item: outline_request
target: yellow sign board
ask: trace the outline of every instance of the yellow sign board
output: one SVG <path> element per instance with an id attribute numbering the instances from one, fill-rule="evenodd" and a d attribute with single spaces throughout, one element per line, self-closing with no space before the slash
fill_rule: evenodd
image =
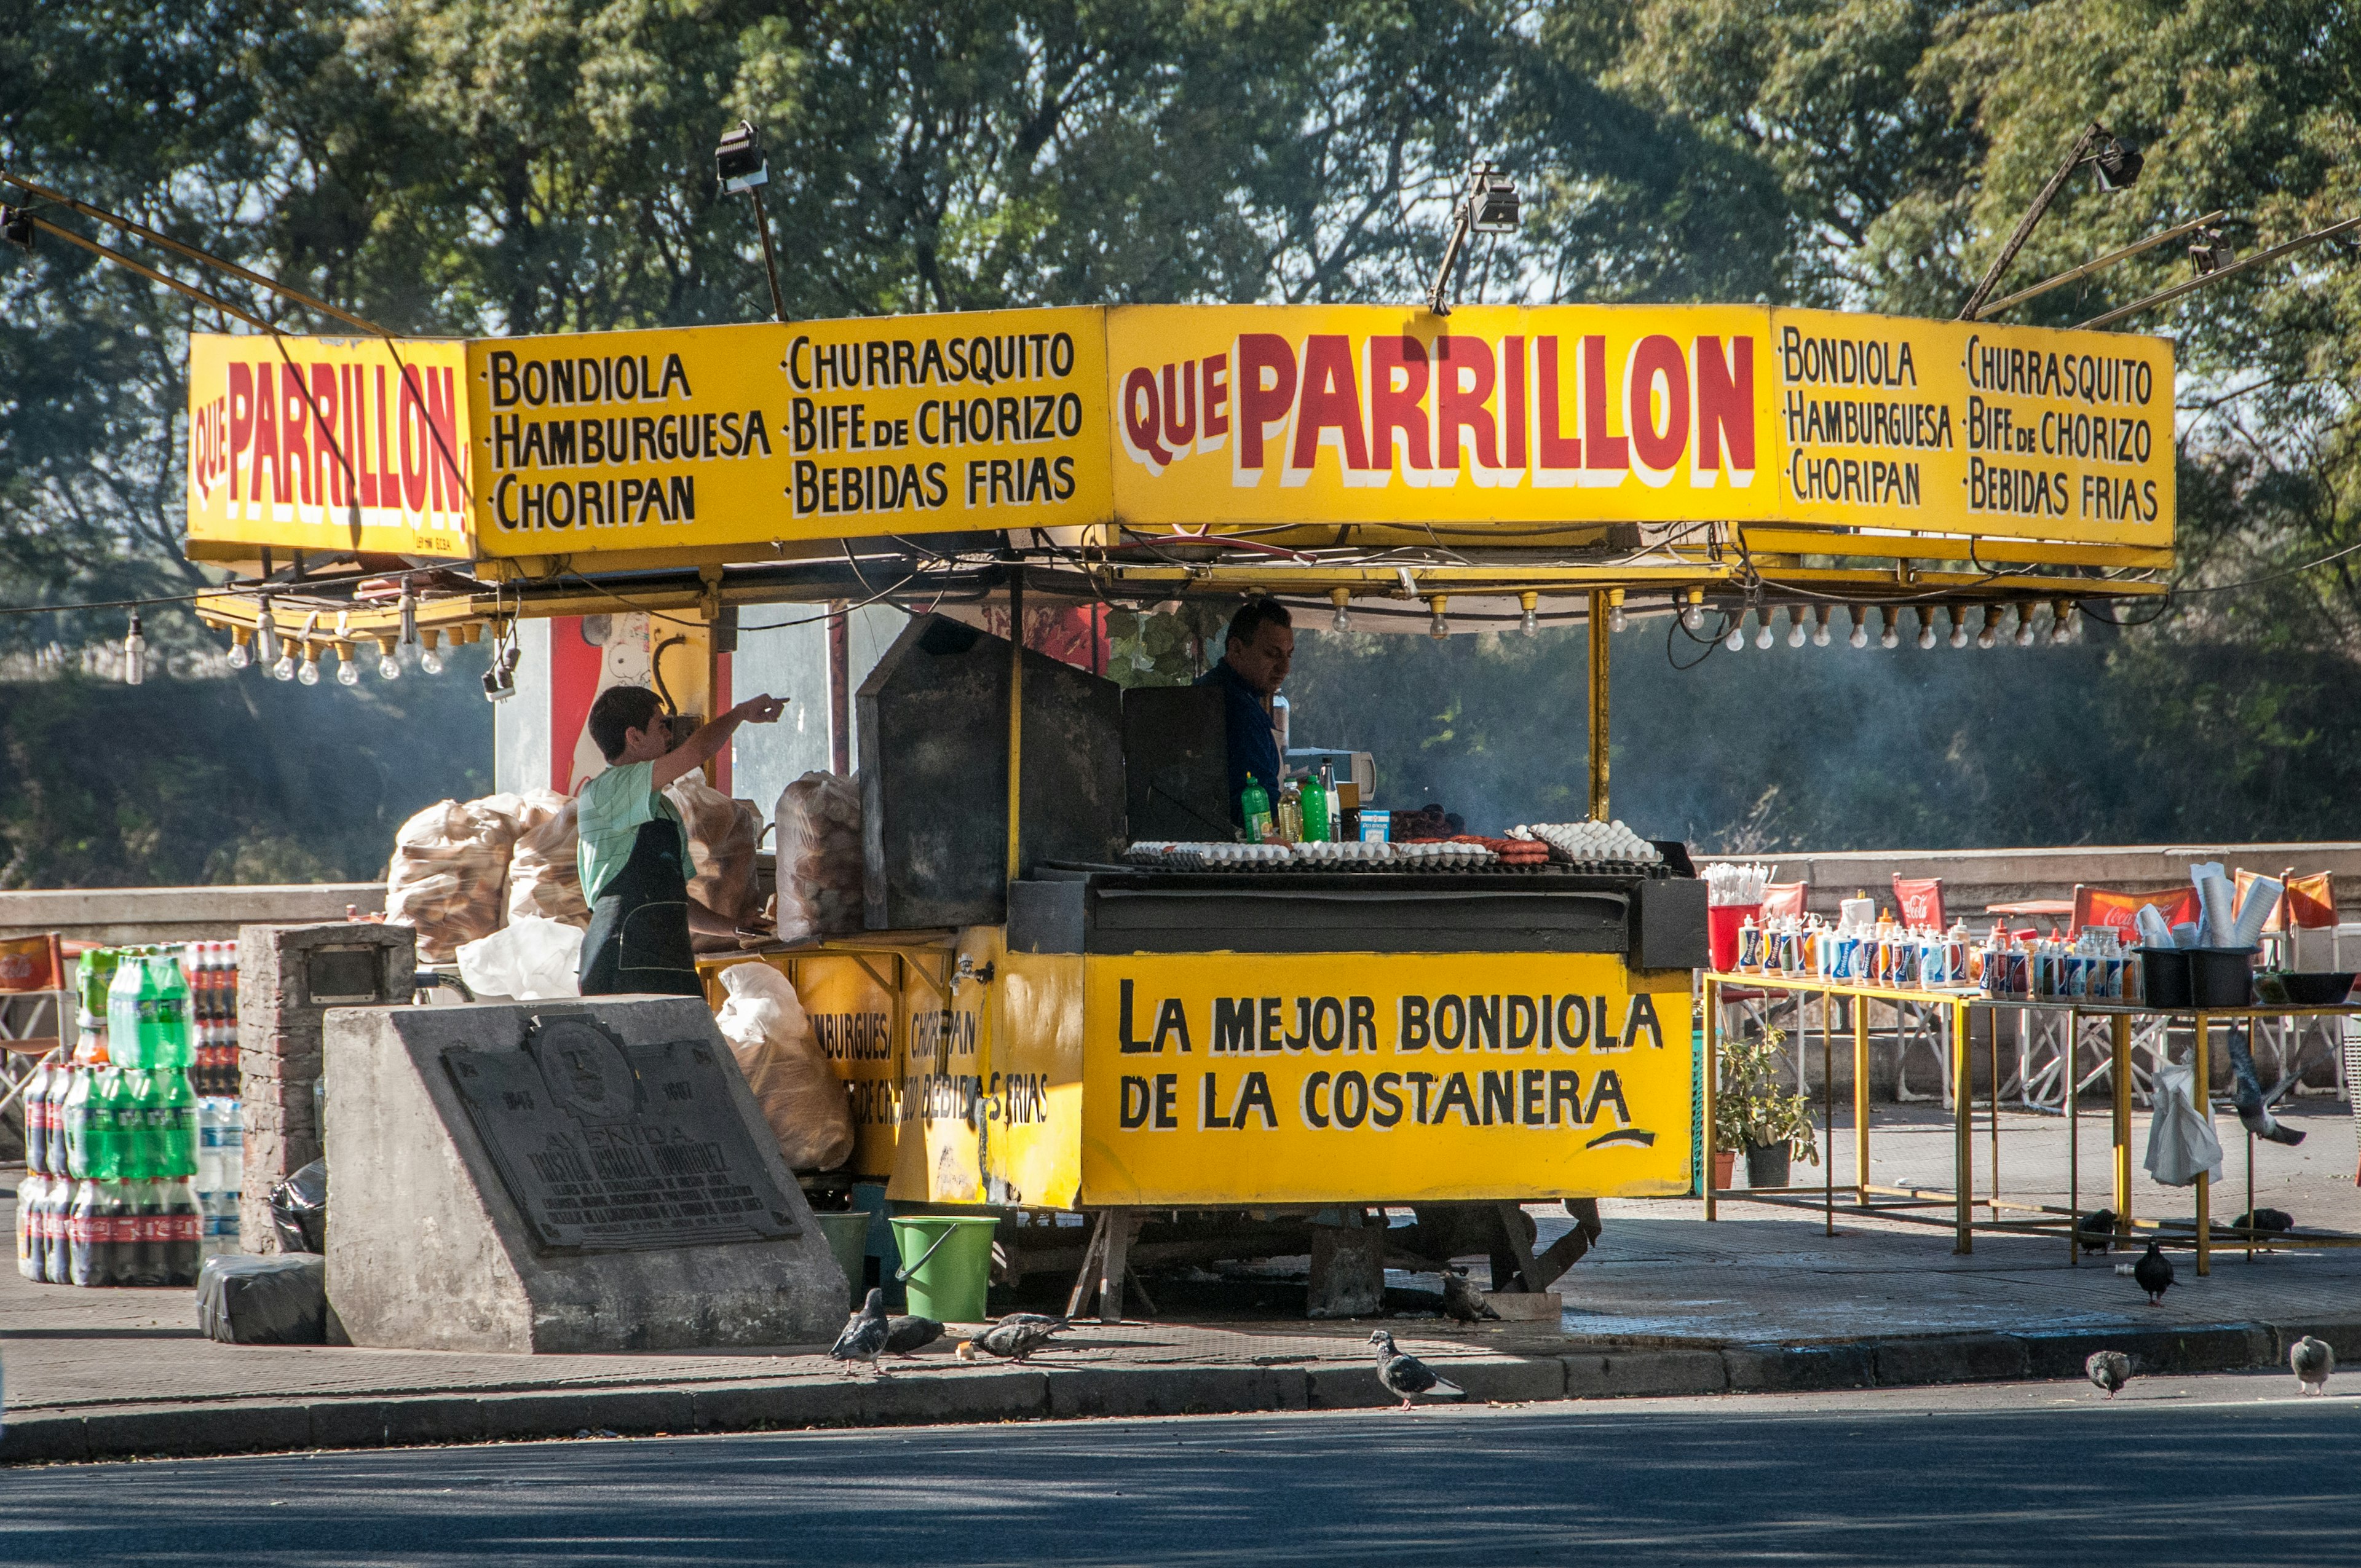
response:
<path id="1" fill-rule="evenodd" d="M 373 552 L 464 558 L 473 555 L 473 484 L 463 391 L 470 345 L 457 340 L 348 339 L 192 334 L 187 525 L 192 541 L 252 542 L 295 549 Z"/>
<path id="2" fill-rule="evenodd" d="M 1686 973 L 1665 976 L 1659 990 L 1612 955 L 1218 955 L 1093 957 L 1087 960 L 1081 1199 L 1087 1206 L 1673 1195 L 1690 1190 L 1692 1087 Z"/>
<path id="3" fill-rule="evenodd" d="M 1104 378 L 1100 312 L 1059 310 L 545 336 L 471 345 L 470 401 L 479 450 L 483 552 L 504 555 L 660 549 L 873 533 L 1060 526 L 1104 520 L 1109 508 L 1101 400 Z"/>
<path id="4" fill-rule="evenodd" d="M 1107 319 L 1118 517 L 1135 525 L 1411 523 L 1447 527 L 1713 519 L 2167 544 L 2172 524 L 2172 359 L 2164 340 L 1936 321 L 1729 306 L 1461 307 L 1441 319 L 1415 307 L 1117 307 Z"/>
<path id="5" fill-rule="evenodd" d="M 456 555 L 579 555 L 880 534 L 1119 523 L 1154 530 L 1389 523 L 1439 531 L 1715 520 L 2169 546 L 2173 524 L 2173 362 L 2164 339 L 1747 306 L 1463 306 L 1443 318 L 1409 305 L 1076 308 L 443 342 L 197 336 L 192 355 L 191 539 Z"/>

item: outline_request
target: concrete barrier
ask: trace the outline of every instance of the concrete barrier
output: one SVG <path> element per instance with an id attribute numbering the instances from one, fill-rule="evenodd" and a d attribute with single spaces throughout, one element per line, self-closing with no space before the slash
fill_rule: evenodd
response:
<path id="1" fill-rule="evenodd" d="M 0 891 L 0 938 L 57 931 L 69 938 L 111 945 L 235 939 L 243 924 L 306 924 L 344 919 L 350 905 L 362 914 L 380 914 L 385 907 L 385 885 L 374 883 L 265 885 L 243 885 Z"/>

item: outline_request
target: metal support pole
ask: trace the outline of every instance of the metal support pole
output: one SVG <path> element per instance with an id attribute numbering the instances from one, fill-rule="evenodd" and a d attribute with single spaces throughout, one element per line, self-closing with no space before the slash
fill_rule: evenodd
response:
<path id="1" fill-rule="evenodd" d="M 2195 1014 L 2193 1103 L 2209 1126 L 2212 1123 L 2210 1086 L 2210 1017 L 2202 1010 Z M 2201 1171 L 2195 1180 L 2195 1212 L 2197 1273 L 2202 1277 L 2211 1273 L 2210 1176 Z"/>
<path id="2" fill-rule="evenodd" d="M 1608 594 L 1604 591 L 1593 591 L 1589 597 L 1588 624 L 1589 773 L 1589 815 L 1594 821 L 1609 821 L 1610 641 L 1608 627 Z"/>
<path id="3" fill-rule="evenodd" d="M 1853 1024 L 1854 1058 L 1855 1179 L 1857 1206 L 1866 1209 L 1869 1201 L 1870 1165 L 1870 1088 L 1869 1041 L 1866 1006 L 1857 997 L 1849 1003 Z"/>
<path id="4" fill-rule="evenodd" d="M 2068 1228 L 2070 1245 L 2070 1266 L 2079 1266 L 2080 1247 L 2079 1151 L 2079 1127 L 2077 1111 L 2075 1047 L 2079 1037 L 2080 1012 L 2070 1010 L 2068 1016 L 2068 1047 L 2065 1077 L 2065 1113 L 2070 1133 L 2070 1219 Z"/>
<path id="5" fill-rule="evenodd" d="M 2092 152 L 2107 133 L 2095 122 L 2081 132 L 2056 172 L 2050 177 L 1963 305 L 1959 319 L 1965 321 L 1978 320 L 1992 292 L 2076 168 Z"/>
<path id="6" fill-rule="evenodd" d="M 1990 1102 L 1989 1110 L 1991 1175 L 1989 1203 L 1995 1220 L 1999 1217 L 2000 1168 L 2000 1068 L 1998 1049 L 1998 1013 L 1987 1012 L 1989 1026 L 1988 1052 Z"/>
<path id="7" fill-rule="evenodd" d="M 2116 1234 L 2128 1235 L 2131 1230 L 2131 1121 L 2133 1095 L 2130 1056 L 2131 1017 L 2119 1012 L 2111 1018 L 2112 1156 L 2112 1195 Z"/>
<path id="8" fill-rule="evenodd" d="M 1949 1004 L 1952 1064 L 1956 1185 L 1955 1254 L 1967 1255 L 1972 1253 L 1972 1087 L 1966 1011 L 1963 1003 L 1954 1002 Z"/>
<path id="9" fill-rule="evenodd" d="M 1717 1201 L 1715 1191 L 1715 1123 L 1718 1069 L 1719 981 L 1708 977 L 1704 987 L 1703 1060 L 1701 1075 L 1702 1113 L 1702 1168 L 1700 1179 L 1706 1221 L 1717 1219 Z"/>
<path id="10" fill-rule="evenodd" d="M 785 323 L 784 302 L 775 269 L 771 235 L 759 186 L 748 186 L 748 193 L 752 200 L 767 279 L 775 321 Z"/>
<path id="11" fill-rule="evenodd" d="M 1821 1152 L 1824 1177 L 1824 1205 L 1825 1231 L 1828 1235 L 1834 1236 L 1833 1208 L 1834 1176 L 1833 1115 L 1834 1097 L 1832 1025 L 1828 1012 L 1830 1000 L 1824 992 L 1822 1025 L 1823 1049 L 1824 1132 Z M 1799 1024 L 1802 1004 L 1799 999 Z"/>
<path id="12" fill-rule="evenodd" d="M 1009 589 L 1011 646 L 1007 747 L 1005 877 L 1013 884 L 1020 876 L 1020 814 L 1023 711 L 1023 582 L 1021 566 L 1013 568 Z"/>

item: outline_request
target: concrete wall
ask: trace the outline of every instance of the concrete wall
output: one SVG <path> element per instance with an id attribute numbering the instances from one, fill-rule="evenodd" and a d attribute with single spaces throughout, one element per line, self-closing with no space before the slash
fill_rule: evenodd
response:
<path id="1" fill-rule="evenodd" d="M 236 939 L 240 926 L 249 924 L 302 924 L 344 920 L 350 905 L 363 914 L 382 913 L 386 900 L 382 883 L 171 887 L 0 892 L 0 938 L 57 931 L 69 938 L 113 945 L 172 941 Z"/>

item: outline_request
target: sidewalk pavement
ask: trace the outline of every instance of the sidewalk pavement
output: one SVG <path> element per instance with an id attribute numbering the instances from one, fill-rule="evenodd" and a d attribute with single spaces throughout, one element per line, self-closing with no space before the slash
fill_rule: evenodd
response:
<path id="1" fill-rule="evenodd" d="M 958 1362 L 949 1339 L 882 1377 L 844 1370 L 810 1345 L 760 1351 L 538 1357 L 320 1347 L 234 1347 L 202 1338 L 190 1290 L 84 1290 L 37 1285 L 0 1276 L 0 1344 L 9 1408 L 0 1462 L 575 1436 L 1359 1407 L 1384 1404 L 1367 1336 L 1378 1321 L 1084 1321 L 1025 1366 Z M 1819 1215 L 1736 1201 L 1711 1225 L 1690 1201 L 1609 1201 L 1601 1245 L 1559 1283 L 1566 1306 L 1560 1324 L 1491 1323 L 1466 1328 L 1429 1315 L 1384 1319 L 1401 1344 L 1481 1399 L 1499 1402 L 2081 1376 L 2083 1357 L 2101 1346 L 2132 1351 L 2159 1373 L 2282 1366 L 2291 1340 L 2314 1332 L 2361 1368 L 2361 1248 L 2261 1254 L 2219 1249 L 2209 1278 L 2179 1252 L 2179 1282 L 2158 1309 L 2103 1256 L 2071 1264 L 2060 1240 L 1988 1234 L 1955 1257 L 1949 1231 L 1839 1212 L 1833 1237 Z M 2257 1156 L 2257 1195 L 2312 1226 L 2361 1230 L 2346 1115 L 2333 1103 L 2294 1113 L 2312 1140 Z M 1881 1108 L 1876 1124 L 1880 1181 L 1949 1180 L 1949 1122 Z M 2063 1131 L 2053 1119 L 2003 1116 L 2003 1171 L 2008 1197 L 2063 1191 Z M 2190 1196 L 2141 1178 L 2136 1195 L 2144 1218 L 2189 1212 Z M 2085 1124 L 2084 1177 L 2104 1177 L 2104 1133 Z M 1554 1204 L 1533 1208 L 1544 1245 L 1568 1223 Z M 1435 1277 L 1394 1275 L 1389 1284 L 1434 1288 Z M 1850 1169 L 1850 1135 L 1839 1125 L 1839 1169 Z M 2244 1139 L 2225 1136 L 2238 1170 Z"/>

